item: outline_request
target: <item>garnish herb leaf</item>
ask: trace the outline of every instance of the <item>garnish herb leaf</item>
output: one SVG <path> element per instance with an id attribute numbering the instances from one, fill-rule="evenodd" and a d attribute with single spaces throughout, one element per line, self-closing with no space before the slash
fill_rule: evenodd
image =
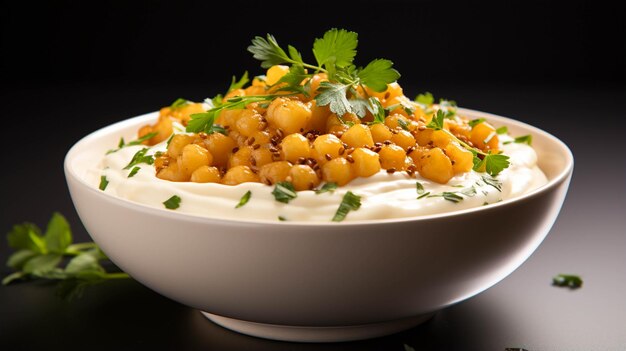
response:
<path id="1" fill-rule="evenodd" d="M 179 98 L 175 100 L 170 106 L 171 109 L 176 109 L 184 106 L 188 104 L 192 103 L 192 101 L 182 98 Z"/>
<path id="2" fill-rule="evenodd" d="M 54 212 L 52 217 L 49 222 L 44 237 L 46 247 L 49 252 L 60 254 L 64 253 L 67 248 L 72 242 L 72 238 L 71 231 L 66 219 L 58 212 Z"/>
<path id="3" fill-rule="evenodd" d="M 252 40 L 252 44 L 246 49 L 252 53 L 255 59 L 262 61 L 261 66 L 262 68 L 266 68 L 283 63 L 290 62 L 289 58 L 283 49 L 278 44 L 275 38 L 271 35 L 267 33 L 267 39 L 257 36 Z"/>
<path id="4" fill-rule="evenodd" d="M 123 138 L 120 138 L 120 142 L 118 144 L 118 148 L 109 150 L 106 153 L 107 155 L 116 152 L 125 147 L 132 146 L 141 145 L 143 142 L 148 140 L 152 138 L 157 135 L 158 135 L 158 132 L 153 132 L 145 135 L 141 137 L 126 144 Z"/>
<path id="5" fill-rule="evenodd" d="M 236 209 L 241 207 L 248 203 L 251 197 L 251 191 L 247 191 L 241 198 L 237 205 L 235 207 Z"/>
<path id="6" fill-rule="evenodd" d="M 559 274 L 553 277 L 552 284 L 556 286 L 563 287 L 568 287 L 572 289 L 580 288 L 582 286 L 583 282 L 582 278 L 578 275 L 566 274 Z"/>
<path id="7" fill-rule="evenodd" d="M 404 130 L 406 131 L 410 131 L 409 128 L 408 124 L 404 119 L 400 118 L 398 118 L 397 121 L 398 125 Z"/>
<path id="8" fill-rule="evenodd" d="M 424 186 L 419 182 L 416 182 L 416 186 L 417 194 L 419 195 L 423 195 L 425 192 Z"/>
<path id="9" fill-rule="evenodd" d="M 127 178 L 130 178 L 137 174 L 137 173 L 140 169 L 140 167 L 138 166 L 134 166 L 136 167 L 133 167 L 131 171 L 128 175 Z"/>
<path id="10" fill-rule="evenodd" d="M 230 93 L 231 91 L 243 88 L 249 81 L 248 73 L 246 70 L 239 80 L 236 80 L 236 76 L 232 76 L 231 84 L 230 85 L 226 93 Z"/>
<path id="11" fill-rule="evenodd" d="M 500 135 L 508 133 L 508 127 L 506 126 L 502 126 L 496 129 L 496 133 Z"/>
<path id="12" fill-rule="evenodd" d="M 105 175 L 101 175 L 100 179 L 99 188 L 100 190 L 104 191 L 108 185 L 109 183 Z"/>
<path id="13" fill-rule="evenodd" d="M 179 196 L 175 195 L 174 195 L 162 203 L 164 204 L 164 206 L 168 209 L 174 210 L 180 207 L 181 199 Z"/>
<path id="14" fill-rule="evenodd" d="M 463 200 L 463 197 L 459 196 L 457 193 L 453 192 L 443 192 L 441 195 L 445 200 L 457 203 Z"/>
<path id="15" fill-rule="evenodd" d="M 369 97 L 370 107 L 370 111 L 375 119 L 369 124 L 385 123 L 385 110 L 384 108 L 378 99 L 373 97 Z"/>
<path id="16" fill-rule="evenodd" d="M 485 167 L 486 172 L 493 177 L 497 176 L 501 171 L 507 168 L 510 164 L 508 156 L 500 154 L 487 154 L 483 160 Z"/>
<path id="17" fill-rule="evenodd" d="M 417 197 L 417 199 L 421 199 L 426 197 L 430 197 L 431 192 L 430 194 L 430 192 L 426 192 L 422 194 Z"/>
<path id="18" fill-rule="evenodd" d="M 486 121 L 486 119 L 484 118 L 477 118 L 479 119 L 474 119 L 468 122 L 468 125 L 472 128 L 473 128 L 477 125 Z"/>
<path id="19" fill-rule="evenodd" d="M 337 183 L 331 182 L 327 182 L 329 183 L 325 183 L 320 189 L 315 190 L 316 195 L 317 194 L 320 194 L 328 192 L 334 192 L 337 188 L 338 187 Z"/>
<path id="20" fill-rule="evenodd" d="M 370 88 L 377 92 L 384 92 L 387 88 L 387 84 L 391 83 L 397 80 L 400 76 L 399 72 L 392 68 L 394 62 L 384 59 L 375 59 L 369 63 L 366 67 L 361 70 L 357 74 L 363 84 L 367 85 Z"/>
<path id="21" fill-rule="evenodd" d="M 433 95 L 429 92 L 427 92 L 423 94 L 419 94 L 415 99 L 415 102 L 419 103 L 425 107 L 427 107 L 433 104 L 435 100 Z"/>
<path id="22" fill-rule="evenodd" d="M 358 42 L 358 37 L 357 33 L 341 29 L 331 29 L 324 34 L 323 38 L 319 38 L 314 41 L 313 49 L 313 53 L 318 65 L 327 69 L 330 77 L 332 78 L 336 72 L 336 68 L 343 68 L 351 65 L 356 54 L 356 49 Z"/>
<path id="23" fill-rule="evenodd" d="M 276 183 L 274 190 L 272 191 L 272 195 L 274 195 L 276 201 L 284 203 L 288 203 L 297 197 L 297 194 L 294 187 L 292 183 L 284 181 L 285 182 L 280 182 Z"/>
<path id="24" fill-rule="evenodd" d="M 525 135 L 514 138 L 514 140 L 512 141 L 507 141 L 502 144 L 518 143 L 521 143 L 529 145 L 533 144 L 532 143 L 532 135 L 528 134 L 530 135 Z"/>
<path id="25" fill-rule="evenodd" d="M 286 218 L 282 216 L 278 216 L 278 220 L 281 221 L 287 221 L 287 219 Z"/>
<path id="26" fill-rule="evenodd" d="M 346 95 L 349 86 L 339 83 L 321 82 L 318 90 L 319 94 L 315 98 L 318 106 L 324 106 L 328 105 L 331 111 L 335 113 L 340 117 L 349 112 L 354 114 L 354 109 Z"/>
<path id="27" fill-rule="evenodd" d="M 445 112 L 441 110 L 438 110 L 426 127 L 429 128 L 436 130 L 440 130 L 444 128 L 444 124 Z"/>
<path id="28" fill-rule="evenodd" d="M 343 221 L 346 217 L 349 212 L 357 210 L 361 207 L 361 197 L 355 194 L 350 191 L 348 191 L 343 197 L 340 205 L 331 221 L 339 222 Z"/>
<path id="29" fill-rule="evenodd" d="M 122 169 L 126 170 L 130 169 L 134 166 L 141 163 L 145 163 L 151 166 L 154 162 L 154 157 L 151 155 L 146 155 L 146 154 L 149 150 L 149 148 L 142 148 L 141 150 L 137 151 L 127 166 Z"/>
<path id="30" fill-rule="evenodd" d="M 487 175 L 483 175 L 482 178 L 482 179 L 486 184 L 491 186 L 493 187 L 500 192 L 502 191 L 502 183 L 498 180 Z"/>

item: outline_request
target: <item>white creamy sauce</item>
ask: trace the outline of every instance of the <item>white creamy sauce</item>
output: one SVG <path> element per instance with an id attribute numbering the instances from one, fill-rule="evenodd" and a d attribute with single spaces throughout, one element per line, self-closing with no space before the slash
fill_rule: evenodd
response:
<path id="1" fill-rule="evenodd" d="M 181 198 L 180 206 L 176 211 L 208 217 L 224 219 L 277 220 L 279 216 L 288 221 L 331 221 L 346 191 L 350 191 L 361 197 L 361 208 L 348 214 L 345 221 L 351 221 L 409 217 L 448 212 L 491 204 L 527 193 L 547 183 L 546 177 L 537 166 L 537 155 L 531 147 L 525 144 L 511 143 L 500 147 L 510 158 L 511 165 L 496 177 L 501 184 L 501 191 L 483 181 L 484 173 L 470 172 L 456 176 L 444 185 L 430 181 L 419 176 L 412 178 L 403 172 L 388 174 L 384 170 L 369 178 L 358 178 L 331 193 L 316 194 L 312 191 L 299 191 L 297 197 L 287 204 L 276 201 L 271 193 L 275 187 L 257 183 L 245 183 L 235 186 L 230 186 L 213 183 L 173 182 L 156 178 L 154 166 L 143 163 L 137 165 L 141 169 L 132 177 L 128 179 L 129 170 L 123 169 L 143 146 L 130 146 L 105 156 L 97 167 L 89 170 L 88 179 L 97 188 L 103 174 L 109 182 L 105 191 L 109 194 L 150 206 L 165 209 L 163 202 L 175 195 Z M 445 192 L 454 192 L 464 199 L 457 203 L 447 200 L 440 196 L 417 198 L 416 182 L 420 182 L 430 195 L 439 195 Z M 239 209 L 234 208 L 247 191 L 251 191 L 252 195 L 248 203 Z M 149 155 L 166 150 L 166 142 L 150 147 Z M 460 193 L 473 187 L 476 195 L 470 196 Z M 509 137 L 501 135 L 500 142 L 513 140 Z"/>

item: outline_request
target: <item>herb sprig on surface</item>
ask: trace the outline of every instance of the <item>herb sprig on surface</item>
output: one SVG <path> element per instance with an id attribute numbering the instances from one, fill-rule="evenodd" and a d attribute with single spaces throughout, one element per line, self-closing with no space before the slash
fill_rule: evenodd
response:
<path id="1" fill-rule="evenodd" d="M 62 297 L 70 299 L 81 296 L 85 287 L 101 283 L 108 280 L 129 278 L 128 274 L 121 272 L 107 272 L 99 262 L 108 259 L 95 243 L 91 242 L 83 243 L 73 243 L 71 229 L 65 218 L 60 213 L 54 213 L 48 224 L 45 233 L 34 224 L 28 222 L 14 226 L 7 235 L 8 245 L 16 251 L 7 259 L 7 265 L 16 271 L 2 279 L 2 284 L 6 285 L 21 279 L 46 279 L 60 282 L 57 293 Z M 67 264 L 63 264 L 65 258 L 70 258 Z"/>

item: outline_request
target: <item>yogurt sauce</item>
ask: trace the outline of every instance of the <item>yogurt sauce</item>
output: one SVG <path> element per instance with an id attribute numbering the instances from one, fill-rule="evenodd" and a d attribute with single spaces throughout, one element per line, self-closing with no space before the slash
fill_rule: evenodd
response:
<path id="1" fill-rule="evenodd" d="M 547 178 L 537 166 L 537 155 L 531 147 L 525 144 L 511 143 L 500 147 L 510 158 L 511 165 L 497 176 L 502 191 L 482 180 L 486 173 L 470 172 L 456 176 L 444 185 L 430 181 L 419 176 L 411 178 L 404 172 L 389 174 L 384 170 L 368 178 L 358 178 L 330 193 L 317 194 L 312 191 L 299 191 L 297 197 L 287 204 L 276 201 L 271 193 L 275 187 L 259 183 L 247 183 L 231 186 L 212 183 L 173 182 L 156 178 L 154 166 L 143 163 L 136 165 L 141 168 L 133 177 L 127 178 L 131 170 L 123 170 L 135 153 L 145 146 L 130 146 L 105 156 L 97 167 L 89 170 L 88 177 L 97 189 L 102 174 L 109 182 L 105 190 L 108 194 L 164 210 L 163 202 L 175 195 L 181 198 L 180 206 L 176 211 L 205 217 L 241 220 L 278 220 L 279 216 L 288 221 L 327 222 L 331 220 L 347 190 L 361 196 L 361 208 L 348 214 L 344 221 L 351 221 L 398 218 L 449 212 L 491 204 L 527 193 L 547 183 Z M 456 203 L 439 196 L 427 196 L 417 200 L 416 182 L 420 182 L 430 195 L 439 195 L 445 192 L 455 192 L 464 199 Z M 249 203 L 235 210 L 240 199 L 249 190 L 252 194 Z M 166 150 L 166 142 L 150 147 L 149 155 Z M 512 140 L 509 136 L 500 135 L 501 142 Z M 464 195 L 472 193 L 473 186 L 475 195 Z"/>

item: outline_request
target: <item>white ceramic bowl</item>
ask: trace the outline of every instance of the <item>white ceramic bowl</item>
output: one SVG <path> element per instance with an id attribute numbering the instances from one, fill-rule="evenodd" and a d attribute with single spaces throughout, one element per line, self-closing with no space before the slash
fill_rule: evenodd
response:
<path id="1" fill-rule="evenodd" d="M 290 341 L 343 341 L 375 337 L 410 328 L 429 318 L 434 312 L 470 297 L 490 287 L 508 275 L 524 262 L 540 244 L 555 221 L 565 197 L 573 169 L 573 157 L 566 145 L 548 133 L 518 121 L 470 110 L 461 111 L 471 118 L 485 117 L 496 125 L 507 125 L 513 135 L 532 134 L 534 147 L 538 154 L 540 167 L 548 177 L 548 184 L 526 195 L 483 207 L 441 214 L 398 219 L 338 223 L 272 222 L 207 218 L 147 206 L 112 196 L 85 181 L 86 170 L 96 164 L 105 152 L 118 142 L 120 135 L 132 136 L 138 127 L 157 118 L 154 113 L 119 122 L 88 135 L 72 147 L 65 158 L 65 172 L 72 198 L 79 215 L 91 236 L 118 266 L 138 281 L 161 294 L 201 311 L 211 320 L 228 328 L 251 335 Z"/>

